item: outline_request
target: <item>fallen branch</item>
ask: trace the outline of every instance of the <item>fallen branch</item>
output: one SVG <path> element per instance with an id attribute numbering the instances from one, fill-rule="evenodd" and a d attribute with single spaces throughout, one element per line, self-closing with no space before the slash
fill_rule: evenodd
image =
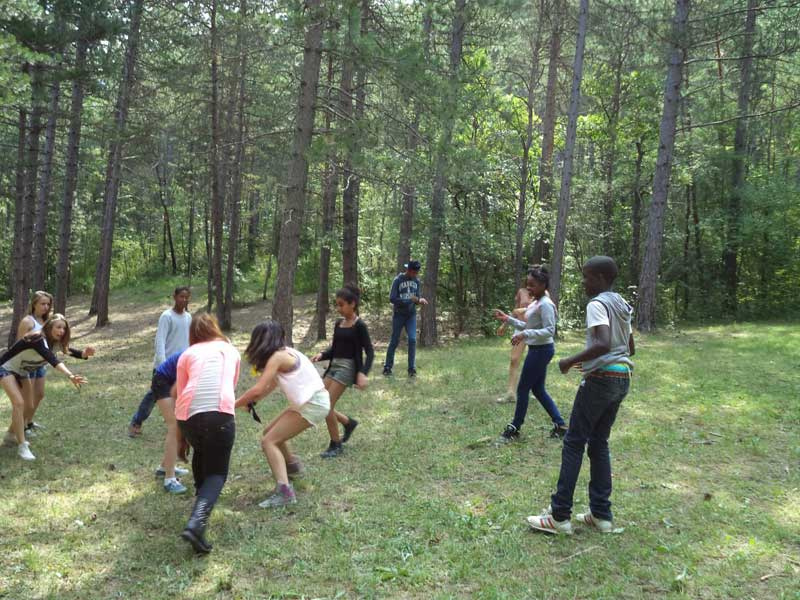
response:
<path id="1" fill-rule="evenodd" d="M 556 564 L 570 560 L 573 558 L 597 548 L 600 546 L 591 546 L 586 548 L 567 557 L 555 561 L 555 565 Z"/>

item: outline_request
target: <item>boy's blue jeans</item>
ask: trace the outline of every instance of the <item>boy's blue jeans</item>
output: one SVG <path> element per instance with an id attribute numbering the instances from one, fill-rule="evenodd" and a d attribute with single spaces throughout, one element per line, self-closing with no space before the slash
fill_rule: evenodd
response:
<path id="1" fill-rule="evenodd" d="M 408 371 L 415 370 L 416 330 L 416 311 L 409 314 L 402 314 L 394 313 L 392 321 L 392 332 L 390 342 L 387 351 L 384 368 L 389 369 L 393 368 L 395 351 L 399 343 L 402 330 L 405 329 L 407 334 L 408 348 Z"/>
<path id="2" fill-rule="evenodd" d="M 134 425 L 141 426 L 145 420 L 149 417 L 157 400 L 153 396 L 152 389 L 148 389 L 148 391 L 143 398 L 137 410 L 132 417 L 131 424 Z M 155 374 L 155 369 L 152 373 Z"/>
<path id="3" fill-rule="evenodd" d="M 575 487 L 581 467 L 584 449 L 588 445 L 588 456 L 590 461 L 589 504 L 592 514 L 599 519 L 612 520 L 610 496 L 612 489 L 611 469 L 608 439 L 619 408 L 629 389 L 631 379 L 620 377 L 600 377 L 591 375 L 582 381 L 574 402 L 567 432 L 563 442 L 561 468 L 556 492 L 551 497 L 552 516 L 555 520 L 562 521 L 570 518 Z"/>
<path id="4" fill-rule="evenodd" d="M 534 395 L 549 415 L 553 423 L 559 426 L 563 426 L 564 422 L 556 405 L 545 389 L 545 384 L 548 365 L 554 356 L 554 344 L 544 344 L 546 345 L 529 346 L 527 355 L 523 365 L 517 389 L 517 397 L 515 413 L 512 423 L 519 430 L 525 420 L 528 408 L 530 393 Z"/>

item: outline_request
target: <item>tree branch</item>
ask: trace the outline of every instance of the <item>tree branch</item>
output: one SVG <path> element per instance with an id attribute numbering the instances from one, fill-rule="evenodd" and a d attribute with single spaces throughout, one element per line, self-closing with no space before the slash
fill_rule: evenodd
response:
<path id="1" fill-rule="evenodd" d="M 719 125 L 735 121 L 739 119 L 746 119 L 755 118 L 794 109 L 795 108 L 800 107 L 800 100 L 789 105 L 771 110 L 745 115 L 727 118 L 717 121 L 690 125 L 676 129 L 676 133 L 678 133 L 695 129 Z"/>

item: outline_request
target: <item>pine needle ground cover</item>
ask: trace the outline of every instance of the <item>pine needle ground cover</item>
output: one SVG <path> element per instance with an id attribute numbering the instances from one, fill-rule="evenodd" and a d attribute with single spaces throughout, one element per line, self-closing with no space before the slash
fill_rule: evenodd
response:
<path id="1" fill-rule="evenodd" d="M 0 598 L 487 598 L 797 598 L 800 575 L 800 386 L 800 333 L 795 325 L 739 325 L 686 330 L 639 339 L 636 375 L 611 436 L 616 526 L 621 532 L 603 536 L 578 525 L 574 536 L 557 538 L 531 532 L 523 519 L 547 506 L 558 472 L 561 445 L 547 437 L 546 413 L 533 400 L 520 442 L 498 448 L 492 443 L 512 415 L 513 406 L 494 404 L 507 378 L 507 340 L 462 341 L 418 354 L 419 376 L 413 383 L 400 374 L 389 380 L 380 377 L 381 344 L 368 391 L 347 391 L 337 407 L 361 421 L 343 456 L 327 462 L 317 456 L 329 442 L 324 427 L 304 433 L 293 443 L 308 469 L 297 487 L 299 503 L 289 510 L 270 511 L 256 507 L 273 487 L 259 444 L 260 427 L 245 414 L 239 414 L 231 475 L 209 527 L 212 555 L 197 559 L 178 536 L 189 514 L 191 497 L 164 494 L 153 473 L 161 457 L 164 427 L 157 410 L 146 423 L 141 439 L 128 439 L 125 426 L 149 383 L 153 326 L 142 327 L 143 311 L 132 306 L 129 315 L 117 315 L 111 330 L 91 331 L 89 322 L 77 323 L 77 344 L 96 344 L 99 356 L 73 367 L 91 380 L 79 394 L 56 374 L 49 373 L 46 399 L 36 418 L 49 428 L 31 443 L 38 460 L 27 465 L 6 447 L 0 454 Z M 568 414 L 578 382 L 577 375 L 560 376 L 552 363 L 548 389 L 563 413 Z M 259 404 L 262 418 L 274 416 L 285 404 L 277 395 Z M 557 358 L 578 348 L 582 340 L 576 332 L 557 344 Z M 585 461 L 576 497 L 576 510 L 585 507 L 588 465 Z M 4 427 L 10 417 L 10 402 L 3 396 L 0 417 Z M 243 350 L 249 331 L 236 332 L 234 342 Z M 395 372 L 403 375 L 405 355 L 401 347 Z M 240 390 L 253 381 L 243 368 Z"/>

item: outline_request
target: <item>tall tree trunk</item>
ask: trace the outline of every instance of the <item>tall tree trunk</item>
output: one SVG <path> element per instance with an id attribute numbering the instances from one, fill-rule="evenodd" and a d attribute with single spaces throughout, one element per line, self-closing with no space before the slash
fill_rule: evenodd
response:
<path id="1" fill-rule="evenodd" d="M 402 271 L 405 265 L 411 258 L 411 243 L 413 232 L 414 214 L 417 195 L 417 191 L 410 161 L 406 166 L 406 170 L 401 190 L 402 199 L 397 258 L 397 270 Z M 415 105 L 413 122 L 408 132 L 406 143 L 407 156 L 414 156 L 420 140 L 420 107 Z M 423 36 L 424 56 L 427 62 L 429 51 L 432 28 L 432 20 L 431 11 L 426 9 L 423 22 Z"/>
<path id="2" fill-rule="evenodd" d="M 556 95 L 558 84 L 558 69 L 560 61 L 562 24 L 561 14 L 563 9 L 562 0 L 554 0 L 551 19 L 552 27 L 549 49 L 549 60 L 542 131 L 541 153 L 538 172 L 539 179 L 538 200 L 541 211 L 546 217 L 551 209 L 551 199 L 553 188 L 553 157 L 555 136 L 556 112 Z M 544 259 L 549 258 L 549 248 L 544 230 L 540 232 L 534 243 L 531 259 L 533 263 L 541 263 Z"/>
<path id="3" fill-rule="evenodd" d="M 131 94 L 134 82 L 134 74 L 140 35 L 140 26 L 145 0 L 133 0 L 131 11 L 131 19 L 122 79 L 119 90 L 115 108 L 113 131 L 109 149 L 105 180 L 103 222 L 102 220 L 100 254 L 96 271 L 94 297 L 92 309 L 97 314 L 96 327 L 108 325 L 108 302 L 110 282 L 112 251 L 116 211 L 120 182 L 121 156 Z"/>
<path id="4" fill-rule="evenodd" d="M 442 124 L 443 131 L 438 145 L 431 203 L 431 216 L 422 293 L 429 303 L 422 311 L 420 334 L 420 345 L 428 347 L 438 344 L 437 320 L 437 295 L 441 242 L 445 225 L 445 209 L 444 200 L 447 164 L 447 156 L 450 151 L 455 118 L 454 110 L 457 104 L 459 82 L 458 74 L 461 61 L 466 24 L 466 0 L 456 0 L 452 29 L 452 37 L 450 51 L 450 68 L 444 100 L 446 105 L 451 108 Z"/>
<path id="5" fill-rule="evenodd" d="M 605 186 L 603 200 L 603 221 L 602 225 L 603 237 L 602 245 L 604 254 L 608 256 L 612 255 L 612 242 L 614 238 L 613 218 L 614 198 L 614 189 L 613 184 L 616 155 L 616 146 L 618 134 L 618 124 L 620 112 L 622 80 L 622 74 L 625 61 L 624 48 L 620 48 L 614 64 L 614 89 L 612 93 L 611 104 L 608 114 L 608 148 L 604 158 L 603 168 L 604 172 Z"/>
<path id="6" fill-rule="evenodd" d="M 166 248 L 169 247 L 171 262 L 171 271 L 173 275 L 177 275 L 177 262 L 168 208 L 167 189 L 167 165 L 168 161 L 165 156 L 163 160 L 157 163 L 155 169 L 159 187 L 159 199 L 162 207 L 164 234 L 164 255 L 166 255 Z"/>
<path id="7" fill-rule="evenodd" d="M 738 304 L 737 298 L 738 278 L 738 257 L 740 242 L 741 207 L 746 175 L 747 133 L 747 115 L 749 108 L 753 49 L 757 6 L 756 0 L 748 0 L 742 52 L 740 63 L 740 85 L 738 94 L 737 111 L 739 118 L 736 123 L 731 174 L 732 178 L 732 187 L 727 208 L 725 239 L 722 259 L 725 286 L 724 307 L 726 314 L 736 316 Z"/>
<path id="8" fill-rule="evenodd" d="M 206 312 L 211 312 L 214 305 L 213 267 L 213 243 L 211 238 L 210 209 L 211 198 L 206 196 L 204 200 L 204 235 L 206 258 L 206 269 L 207 273 L 206 282 L 207 293 Z"/>
<path id="9" fill-rule="evenodd" d="M 224 208 L 224 173 L 221 165 L 223 150 L 221 149 L 222 137 L 220 121 L 219 66 L 219 35 L 217 25 L 217 0 L 212 0 L 210 17 L 211 57 L 210 69 L 211 73 L 211 98 L 209 108 L 210 114 L 211 142 L 209 156 L 210 162 L 211 194 L 211 238 L 212 246 L 210 270 L 214 301 L 216 308 L 217 318 L 221 320 L 223 316 L 224 294 L 222 276 L 222 252 Z"/>
<path id="10" fill-rule="evenodd" d="M 248 197 L 248 222 L 247 249 L 248 261 L 251 265 L 255 261 L 258 244 L 259 232 L 261 220 L 261 197 L 259 189 L 252 189 Z"/>
<path id="11" fill-rule="evenodd" d="M 348 10 L 348 32 L 342 70 L 342 82 L 340 98 L 342 113 L 349 122 L 346 126 L 349 132 L 346 154 L 343 169 L 342 226 L 342 249 L 343 283 L 358 284 L 358 233 L 360 177 L 357 171 L 360 167 L 362 142 L 359 133 L 359 126 L 363 118 L 366 87 L 366 68 L 363 61 L 357 58 L 358 49 L 354 39 L 356 35 L 365 36 L 368 11 L 368 0 L 362 0 L 360 14 L 353 10 Z M 355 94 L 353 88 L 354 72 L 358 72 Z M 354 112 L 353 105 L 354 94 L 356 102 Z"/>
<path id="12" fill-rule="evenodd" d="M 539 63 L 544 12 L 546 5 L 545 0 L 540 0 L 539 16 L 535 36 L 530 40 L 531 60 L 528 80 L 526 81 L 527 95 L 526 101 L 527 119 L 525 136 L 522 140 L 522 157 L 520 167 L 520 182 L 516 220 L 514 266 L 514 277 L 515 281 L 519 280 L 523 272 L 523 252 L 524 232 L 527 219 L 527 195 L 529 180 L 530 149 L 533 141 L 534 109 L 534 90 L 538 83 L 539 73 Z"/>
<path id="13" fill-rule="evenodd" d="M 664 218 L 668 196 L 673 152 L 682 78 L 683 49 L 686 45 L 687 20 L 690 7 L 690 0 L 676 0 L 676 8 L 673 23 L 673 37 L 664 94 L 664 106 L 660 128 L 660 137 L 649 216 L 647 236 L 643 264 L 640 277 L 639 304 L 637 315 L 637 327 L 644 331 L 651 331 L 656 325 L 657 287 L 658 273 L 660 269 L 663 240 Z"/>
<path id="14" fill-rule="evenodd" d="M 188 230 L 187 235 L 188 239 L 187 246 L 188 246 L 186 258 L 186 274 L 190 283 L 193 275 L 193 258 L 195 234 L 194 236 L 195 224 L 196 202 L 196 188 L 194 178 L 193 166 L 190 167 L 188 221 Z M 190 144 L 189 151 L 190 156 L 193 156 L 192 147 Z"/>
<path id="15" fill-rule="evenodd" d="M 642 204 L 641 187 L 642 165 L 644 155 L 643 142 L 639 140 L 635 143 L 637 152 L 637 156 L 635 164 L 635 170 L 632 194 L 631 229 L 632 233 L 631 240 L 630 277 L 631 284 L 638 287 L 639 283 L 640 265 L 641 233 L 641 214 Z"/>
<path id="16" fill-rule="evenodd" d="M 12 321 L 12 325 L 9 332 L 7 346 L 9 347 L 16 341 L 18 324 L 25 312 L 27 304 L 27 290 L 22 290 L 21 284 L 24 280 L 25 274 L 22 259 L 22 248 L 24 241 L 22 234 L 26 200 L 25 189 L 25 153 L 27 134 L 27 111 L 21 108 L 18 113 L 18 136 L 15 195 L 14 226 L 14 236 L 12 254 L 12 275 L 13 279 L 11 290 L 14 301 L 14 315 L 20 315 Z"/>
<path id="17" fill-rule="evenodd" d="M 557 220 L 554 238 L 550 290 L 552 301 L 558 304 L 560 292 L 567 222 L 571 199 L 571 182 L 574 151 L 577 129 L 577 122 L 580 102 L 584 52 L 588 15 L 588 0 L 581 0 L 578 18 L 578 29 L 573 67 L 573 75 L 564 154 L 565 154 L 561 183 Z"/>
<path id="18" fill-rule="evenodd" d="M 292 147 L 285 204 L 282 213 L 276 291 L 271 316 L 284 326 L 287 343 L 292 344 L 293 324 L 293 296 L 295 276 L 299 253 L 300 234 L 306 200 L 306 187 L 308 175 L 308 163 L 306 154 L 310 146 L 312 135 L 321 56 L 322 34 L 325 22 L 320 0 L 306 0 L 305 7 L 308 23 L 304 41 L 304 53 L 294 137 Z"/>
<path id="19" fill-rule="evenodd" d="M 324 340 L 327 336 L 327 321 L 329 313 L 329 291 L 331 246 L 333 238 L 336 213 L 337 181 L 338 183 L 335 148 L 331 133 L 333 114 L 332 110 L 334 73 L 333 53 L 331 52 L 328 58 L 327 83 L 325 122 L 328 150 L 323 178 L 322 213 L 322 240 L 320 250 L 320 267 L 318 289 L 316 303 L 317 340 Z"/>
<path id="20" fill-rule="evenodd" d="M 86 60 L 89 43 L 84 39 L 77 40 L 74 67 L 75 77 L 72 83 L 65 179 L 62 201 L 59 237 L 54 306 L 56 312 L 65 313 L 70 271 L 70 252 L 72 228 L 72 215 L 77 184 L 84 93 Z"/>
<path id="21" fill-rule="evenodd" d="M 31 108 L 28 132 L 26 136 L 25 163 L 24 203 L 21 208 L 21 229 L 15 229 L 15 238 L 19 238 L 19 244 L 14 246 L 19 250 L 15 256 L 14 307 L 10 340 L 15 339 L 17 327 L 27 310 L 30 294 L 31 247 L 38 186 L 40 142 L 44 104 L 43 65 L 37 63 L 30 66 L 31 80 Z"/>
<path id="22" fill-rule="evenodd" d="M 31 275 L 33 289 L 38 290 L 45 288 L 46 270 L 47 240 L 47 225 L 52 179 L 53 160 L 55 152 L 55 143 L 58 117 L 60 94 L 60 83 L 57 79 L 52 84 L 50 95 L 50 103 L 48 109 L 48 119 L 45 131 L 45 144 L 36 205 L 36 215 L 33 230 Z"/>
<path id="23" fill-rule="evenodd" d="M 244 31 L 247 14 L 247 0 L 240 0 L 239 29 L 237 36 L 237 48 L 239 56 L 238 78 L 237 127 L 235 155 L 233 169 L 233 177 L 230 201 L 230 222 L 228 244 L 228 253 L 226 269 L 226 282 L 224 306 L 220 323 L 224 330 L 230 330 L 232 326 L 232 308 L 234 293 L 234 276 L 240 229 L 240 221 L 244 154 L 245 148 L 246 126 L 245 122 L 246 94 L 245 78 L 247 65 L 245 48 Z"/>

